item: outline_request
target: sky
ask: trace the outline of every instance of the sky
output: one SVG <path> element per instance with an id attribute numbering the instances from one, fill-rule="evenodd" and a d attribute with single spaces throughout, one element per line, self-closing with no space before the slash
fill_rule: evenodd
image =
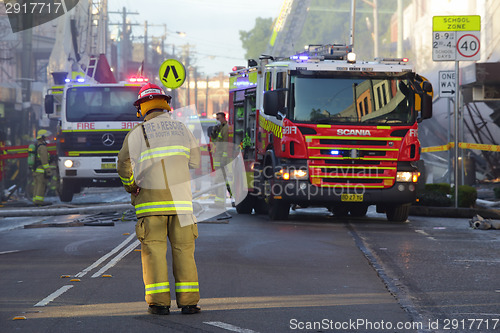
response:
<path id="1" fill-rule="evenodd" d="M 160 25 L 167 24 L 167 37 L 166 42 L 168 50 L 173 49 L 170 44 L 174 44 L 176 50 L 180 50 L 180 46 L 187 44 L 193 45 L 190 51 L 195 52 L 196 64 L 199 72 L 208 75 L 220 72 L 229 73 L 234 66 L 246 65 L 245 52 L 241 45 L 239 30 L 249 31 L 253 28 L 257 17 L 270 18 L 278 17 L 283 0 L 142 0 L 108 0 L 108 11 L 122 11 L 124 6 L 129 12 L 138 12 L 139 14 L 129 16 L 131 23 L 141 24 L 134 27 L 133 33 L 138 36 L 144 36 L 144 22 L 148 20 L 148 25 Z M 161 36 L 163 32 L 163 26 L 156 27 L 150 26 L 148 30 L 148 36 Z M 119 23 L 122 19 L 121 15 L 115 14 L 109 14 L 109 23 Z M 180 36 L 176 31 L 186 33 L 185 37 Z"/>

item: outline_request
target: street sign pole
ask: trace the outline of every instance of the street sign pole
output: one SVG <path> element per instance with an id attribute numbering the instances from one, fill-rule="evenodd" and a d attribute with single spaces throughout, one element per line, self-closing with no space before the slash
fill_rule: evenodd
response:
<path id="1" fill-rule="evenodd" d="M 455 94 L 455 103 L 454 126 L 454 164 L 455 162 L 454 168 L 455 198 L 455 208 L 458 208 L 458 187 L 459 171 L 458 166 L 459 158 L 458 160 L 459 148 L 458 146 L 459 142 L 458 140 L 459 136 L 459 96 L 460 92 L 459 85 L 460 87 L 459 72 L 459 61 L 455 61 L 455 77 L 457 81 L 457 88 Z"/>

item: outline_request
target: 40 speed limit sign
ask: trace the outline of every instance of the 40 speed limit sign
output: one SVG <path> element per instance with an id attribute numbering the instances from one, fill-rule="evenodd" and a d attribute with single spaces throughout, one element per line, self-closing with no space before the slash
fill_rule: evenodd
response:
<path id="1" fill-rule="evenodd" d="M 468 33 L 461 32 L 457 32 L 457 39 L 456 50 L 457 48 L 456 60 L 480 60 L 480 32 L 466 32 Z"/>

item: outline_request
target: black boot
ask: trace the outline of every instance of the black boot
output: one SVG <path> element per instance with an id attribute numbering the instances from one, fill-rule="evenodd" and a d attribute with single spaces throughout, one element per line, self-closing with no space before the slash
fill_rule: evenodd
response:
<path id="1" fill-rule="evenodd" d="M 150 305 L 149 306 L 148 311 L 150 314 L 161 315 L 169 315 L 170 313 L 170 307 L 168 306 Z"/>
<path id="2" fill-rule="evenodd" d="M 188 306 L 183 306 L 181 312 L 183 314 L 195 314 L 200 312 L 201 310 L 201 308 L 196 305 L 190 305 Z"/>

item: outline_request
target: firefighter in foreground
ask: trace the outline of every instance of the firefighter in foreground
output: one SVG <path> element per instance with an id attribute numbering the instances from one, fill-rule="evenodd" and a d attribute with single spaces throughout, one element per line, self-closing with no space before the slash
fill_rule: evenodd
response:
<path id="1" fill-rule="evenodd" d="M 214 170 L 221 170 L 217 172 L 216 183 L 218 185 L 225 184 L 225 186 L 218 186 L 215 190 L 215 201 L 214 208 L 225 210 L 226 194 L 226 186 L 229 190 L 228 181 L 225 168 L 229 163 L 228 153 L 229 147 L 229 143 L 228 126 L 225 113 L 223 112 L 217 112 L 216 117 L 217 125 L 213 128 L 210 136 L 215 145 L 215 153 L 213 157 Z"/>
<path id="2" fill-rule="evenodd" d="M 167 236 L 170 241 L 173 261 L 172 265 L 175 282 L 176 302 L 183 314 L 194 314 L 201 311 L 197 305 L 200 298 L 196 264 L 194 258 L 195 240 L 198 236 L 197 224 L 193 211 L 189 169 L 200 167 L 200 149 L 193 135 L 184 124 L 169 117 L 171 109 L 168 103 L 172 97 L 166 95 L 160 87 L 149 83 L 140 90 L 138 99 L 134 104 L 138 109 L 137 117 L 144 117 L 143 123 L 138 125 L 128 133 L 118 156 L 118 172 L 126 190 L 131 193 L 131 201 L 135 207 L 138 220 L 136 227 L 136 234 L 141 243 L 141 253 L 146 301 L 149 305 L 148 312 L 152 314 L 169 315 L 171 300 L 166 257 L 167 249 Z"/>
<path id="3" fill-rule="evenodd" d="M 53 177 L 53 172 L 49 164 L 49 160 L 50 158 L 46 144 L 47 144 L 45 139 L 48 134 L 47 130 L 42 129 L 37 132 L 37 140 L 35 150 L 34 177 L 34 182 L 33 203 L 37 206 L 49 205 L 50 203 L 44 202 L 46 187 L 49 179 Z"/>

